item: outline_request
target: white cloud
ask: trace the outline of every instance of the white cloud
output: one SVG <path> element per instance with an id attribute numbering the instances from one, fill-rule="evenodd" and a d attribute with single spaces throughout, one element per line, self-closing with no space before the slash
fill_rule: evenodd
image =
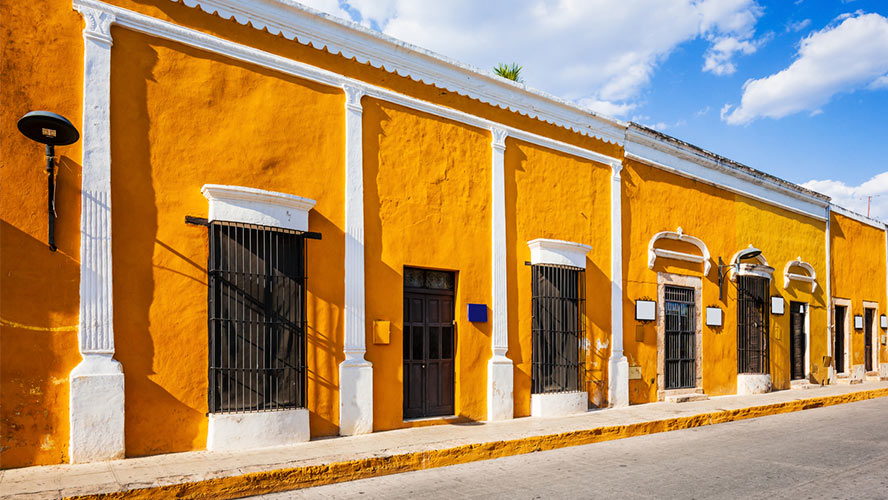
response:
<path id="1" fill-rule="evenodd" d="M 803 30 L 808 27 L 811 23 L 811 19 L 803 19 L 805 20 L 795 22 L 791 22 L 787 23 L 786 28 L 786 32 L 798 32 Z"/>
<path id="2" fill-rule="evenodd" d="M 741 40 L 735 37 L 728 36 L 714 40 L 713 45 L 706 51 L 703 71 L 708 71 L 720 76 L 733 74 L 736 70 L 733 60 L 736 54 L 741 53 L 746 55 L 754 53 L 758 49 L 758 44 L 748 40 Z"/>
<path id="3" fill-rule="evenodd" d="M 873 90 L 885 88 L 888 88 L 888 75 L 883 75 L 872 82 L 867 88 Z"/>
<path id="4" fill-rule="evenodd" d="M 802 39 L 797 58 L 788 68 L 764 78 L 748 81 L 744 84 L 741 103 L 730 112 L 723 110 L 722 119 L 732 125 L 747 124 L 760 117 L 780 118 L 798 112 L 816 110 L 827 103 L 835 94 L 866 88 L 875 84 L 888 72 L 888 19 L 877 14 L 856 13 L 840 16 L 839 24 L 833 24 Z"/>
<path id="5" fill-rule="evenodd" d="M 701 37 L 714 47 L 706 57 L 716 59 L 712 70 L 726 73 L 736 55 L 751 52 L 744 43 L 751 43 L 756 23 L 763 11 L 754 0 L 489 0 L 346 0 L 343 4 L 358 12 L 362 23 L 371 22 L 389 35 L 484 69 L 489 69 L 501 62 L 516 62 L 524 67 L 523 76 L 528 85 L 581 103 L 605 114 L 624 116 L 639 105 L 639 100 L 658 66 L 678 45 Z M 334 0 L 314 0 L 313 4 L 327 3 L 338 12 L 342 10 Z M 727 48 L 727 39 L 735 40 L 739 49 Z"/>
<path id="6" fill-rule="evenodd" d="M 827 180 L 813 180 L 802 184 L 802 186 L 832 197 L 833 203 L 863 215 L 867 214 L 868 196 L 873 197 L 869 201 L 870 217 L 884 221 L 888 221 L 888 171 L 879 174 L 857 186 L 850 186 L 841 181 Z"/>

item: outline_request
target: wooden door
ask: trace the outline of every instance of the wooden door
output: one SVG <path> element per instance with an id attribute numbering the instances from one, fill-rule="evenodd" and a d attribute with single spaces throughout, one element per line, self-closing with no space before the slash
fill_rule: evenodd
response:
<path id="1" fill-rule="evenodd" d="M 791 379 L 796 380 L 805 378 L 805 363 L 806 341 L 804 329 L 806 304 L 798 302 L 791 302 L 790 307 L 790 335 Z"/>
<path id="2" fill-rule="evenodd" d="M 454 366 L 455 338 L 453 273 L 409 268 L 405 270 L 403 340 L 404 418 L 417 418 L 454 415 Z"/>
<path id="3" fill-rule="evenodd" d="M 873 371 L 874 368 L 873 363 L 873 335 L 874 309 L 865 309 L 865 327 L 864 332 L 865 340 L 865 368 L 866 372 Z"/>
<path id="4" fill-rule="evenodd" d="M 845 322 L 846 306 L 835 306 L 835 323 L 834 352 L 835 372 L 838 373 L 844 373 L 845 365 Z"/>

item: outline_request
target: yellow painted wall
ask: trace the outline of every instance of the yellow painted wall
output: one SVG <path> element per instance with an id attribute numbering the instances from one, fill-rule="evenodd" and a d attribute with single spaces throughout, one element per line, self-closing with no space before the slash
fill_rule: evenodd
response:
<path id="1" fill-rule="evenodd" d="M 886 276 L 885 231 L 833 212 L 830 225 L 833 281 L 831 293 L 833 297 L 851 300 L 852 304 L 846 314 L 851 315 L 851 337 L 850 352 L 852 365 L 864 365 L 864 330 L 853 330 L 853 315 L 864 315 L 863 301 L 879 303 L 874 324 L 880 336 L 886 333 L 879 325 L 879 316 L 886 313 Z M 879 359 L 881 363 L 888 363 L 888 347 L 880 345 Z"/>
<path id="2" fill-rule="evenodd" d="M 648 268 L 648 243 L 655 233 L 683 228 L 685 234 L 700 238 L 708 246 L 712 259 L 712 271 L 703 279 L 702 306 L 719 306 L 723 311 L 723 328 L 703 326 L 703 390 L 711 396 L 735 393 L 737 369 L 736 310 L 737 291 L 733 282 L 725 286 L 725 300 L 719 301 L 717 261 L 719 256 L 728 262 L 735 253 L 751 244 L 761 249 L 770 266 L 776 268 L 771 283 L 771 295 L 783 296 L 788 307 L 791 300 L 810 303 L 811 374 L 819 381 L 826 373 L 822 367 L 813 368 L 826 352 L 826 316 L 823 286 L 825 273 L 825 223 L 645 165 L 628 160 L 623 171 L 624 193 L 623 240 L 626 289 L 624 308 L 625 352 L 631 366 L 642 366 L 642 380 L 630 380 L 630 402 L 637 403 L 655 401 L 657 397 L 657 334 L 655 322 L 643 326 L 643 341 L 636 341 L 635 300 L 646 298 L 657 300 L 657 272 L 663 272 L 702 277 L 703 266 L 658 258 L 653 270 Z M 771 314 L 771 371 L 774 387 L 781 390 L 789 386 L 789 313 L 779 316 Z M 809 287 L 793 283 L 785 290 L 783 286 L 783 268 L 786 262 L 799 256 L 815 267 L 821 287 L 812 295 Z M 697 254 L 696 246 L 673 244 L 657 246 Z"/>
<path id="3" fill-rule="evenodd" d="M 116 357 L 123 365 L 126 381 L 126 448 L 128 456 L 201 449 L 206 446 L 207 376 L 207 229 L 183 224 L 185 215 L 206 217 L 208 205 L 200 190 L 203 184 L 231 184 L 284 192 L 318 200 L 309 217 L 309 229 L 323 233 L 323 241 L 308 240 L 307 321 L 307 398 L 313 436 L 338 433 L 338 364 L 343 359 L 342 343 L 344 184 L 344 93 L 331 89 L 115 27 L 113 31 L 111 116 L 112 156 L 113 255 Z"/>
<path id="4" fill-rule="evenodd" d="M 549 238 L 589 245 L 593 248 L 587 255 L 586 270 L 586 334 L 589 341 L 587 352 L 587 388 L 592 404 L 602 405 L 606 403 L 611 301 L 610 274 L 610 191 L 612 171 L 610 167 L 509 138 L 506 142 L 505 173 L 507 260 L 510 264 L 507 280 L 509 316 L 509 349 L 507 356 L 514 362 L 514 407 L 516 416 L 530 415 L 531 381 L 531 327 L 532 321 L 531 268 L 524 263 L 530 260 L 528 241 L 539 238 Z"/>
<path id="5" fill-rule="evenodd" d="M 82 45 L 80 17 L 66 0 L 48 0 L 38 9 L 30 2 L 0 2 L 0 74 L 3 78 L 0 87 L 0 468 L 67 462 L 68 422 L 68 374 L 80 360 L 76 332 L 79 310 L 80 143 L 58 148 L 55 237 L 58 252 L 47 250 L 47 185 L 43 146 L 27 139 L 16 129 L 16 121 L 28 111 L 46 109 L 66 116 L 79 130 L 81 126 L 82 74 Z"/>
<path id="6" fill-rule="evenodd" d="M 381 430 L 417 425 L 402 419 L 403 397 L 403 270 L 405 266 L 457 271 L 455 304 L 456 328 L 455 389 L 455 415 L 476 420 L 486 419 L 486 363 L 490 356 L 490 323 L 473 324 L 466 320 L 466 303 L 490 304 L 491 284 L 490 202 L 491 184 L 490 133 L 368 98 L 363 99 L 366 301 L 368 329 L 374 320 L 391 320 L 391 343 L 387 345 L 368 345 L 366 358 L 374 365 L 374 429 Z"/>

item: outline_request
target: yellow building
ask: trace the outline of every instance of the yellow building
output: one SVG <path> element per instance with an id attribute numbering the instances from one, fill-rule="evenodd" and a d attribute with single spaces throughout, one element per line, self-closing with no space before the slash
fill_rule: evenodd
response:
<path id="1" fill-rule="evenodd" d="M 375 33 L 280 1 L 48 0 L 40 10 L 21 2 L 3 2 L 2 156 L 0 210 L 0 319 L 0 464 L 3 468 L 91 461 L 202 449 L 229 450 L 415 426 L 565 414 L 601 407 L 787 389 L 798 383 L 836 383 L 888 375 L 885 225 L 834 206 L 828 198 L 640 126 L 615 120 Z M 67 117 L 81 134 L 78 142 L 55 149 L 55 251 L 49 251 L 43 148 L 21 134 L 14 124 L 29 111 L 45 109 Z"/>

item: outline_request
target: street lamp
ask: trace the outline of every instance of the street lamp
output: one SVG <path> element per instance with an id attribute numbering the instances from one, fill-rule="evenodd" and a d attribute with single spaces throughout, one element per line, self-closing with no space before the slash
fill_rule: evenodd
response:
<path id="1" fill-rule="evenodd" d="M 726 273 L 725 269 L 734 266 L 735 268 L 735 272 L 739 272 L 740 266 L 740 262 L 744 259 L 759 257 L 762 253 L 762 251 L 751 246 L 738 253 L 733 264 L 725 264 L 720 256 L 718 261 L 719 291 L 719 301 L 723 300 L 723 287 L 724 277 Z"/>

